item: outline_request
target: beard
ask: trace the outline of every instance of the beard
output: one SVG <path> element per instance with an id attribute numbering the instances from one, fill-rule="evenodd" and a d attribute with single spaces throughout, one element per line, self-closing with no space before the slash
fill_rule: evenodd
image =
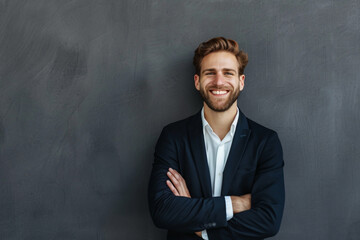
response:
<path id="1" fill-rule="evenodd" d="M 217 103 L 221 101 L 218 100 L 224 101 L 221 99 L 211 99 L 211 97 L 209 91 L 200 87 L 200 94 L 203 100 L 207 105 L 208 107 L 214 111 L 219 112 L 223 112 L 228 110 L 234 103 L 237 99 L 240 94 L 240 87 L 237 88 L 232 91 L 233 90 L 227 89 L 218 89 L 221 90 L 228 90 L 229 92 L 227 98 L 224 103 Z M 209 88 L 213 87 L 215 86 L 211 86 Z"/>

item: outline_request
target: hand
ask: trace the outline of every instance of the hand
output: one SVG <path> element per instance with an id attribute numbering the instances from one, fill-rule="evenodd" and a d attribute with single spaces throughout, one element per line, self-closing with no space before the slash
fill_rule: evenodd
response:
<path id="1" fill-rule="evenodd" d="M 190 194 L 186 185 L 186 183 L 182 176 L 175 170 L 171 168 L 169 168 L 169 170 L 167 173 L 167 175 L 171 181 L 168 180 L 166 181 L 167 185 L 174 194 L 175 196 L 179 196 L 191 198 Z"/>
<path id="2" fill-rule="evenodd" d="M 168 180 L 166 181 L 167 185 L 174 194 L 175 196 L 179 196 L 191 198 L 190 194 L 186 185 L 186 183 L 182 176 L 175 170 L 171 168 L 169 168 L 169 170 L 167 173 L 167 175 L 171 181 Z M 198 237 L 202 238 L 202 233 L 200 230 L 199 232 L 195 232 L 195 233 Z"/>
<path id="3" fill-rule="evenodd" d="M 247 210 L 251 209 L 251 194 L 244 194 L 246 195 L 238 196 L 230 196 L 231 198 L 233 209 L 234 214 Z"/>

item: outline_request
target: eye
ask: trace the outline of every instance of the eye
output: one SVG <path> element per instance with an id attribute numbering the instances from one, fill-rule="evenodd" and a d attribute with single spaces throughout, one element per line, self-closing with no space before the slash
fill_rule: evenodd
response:
<path id="1" fill-rule="evenodd" d="M 214 75 L 216 73 L 212 72 L 206 72 L 205 75 Z"/>

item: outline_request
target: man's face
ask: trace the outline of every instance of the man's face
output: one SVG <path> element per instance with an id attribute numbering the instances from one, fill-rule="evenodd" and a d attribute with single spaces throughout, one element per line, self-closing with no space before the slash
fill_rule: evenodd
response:
<path id="1" fill-rule="evenodd" d="M 196 88 L 200 93 L 207 106 L 214 111 L 221 112 L 228 110 L 236 101 L 242 89 L 243 91 L 245 75 L 239 75 L 238 68 L 238 62 L 235 56 L 231 53 L 224 51 L 220 51 L 211 53 L 204 57 L 201 64 L 201 69 L 200 76 L 195 73 L 194 79 Z"/>

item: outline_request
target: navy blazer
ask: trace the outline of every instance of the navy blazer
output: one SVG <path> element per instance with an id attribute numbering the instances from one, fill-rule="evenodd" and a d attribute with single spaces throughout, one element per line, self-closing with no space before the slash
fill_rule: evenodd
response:
<path id="1" fill-rule="evenodd" d="M 262 239 L 273 236 L 278 232 L 282 218 L 285 198 L 283 170 L 284 163 L 281 144 L 276 132 L 258 124 L 247 118 L 240 110 L 239 119 L 231 147 L 223 174 L 221 197 L 212 197 L 212 193 L 210 177 L 205 148 L 201 116 L 201 110 L 197 114 L 185 119 L 168 125 L 163 129 L 156 145 L 152 170 L 148 191 L 148 197 L 151 217 L 157 227 L 169 230 L 167 239 L 200 239 L 194 232 L 206 229 L 210 240 L 233 239 Z M 231 220 L 226 221 L 226 212 L 224 196 L 229 196 L 233 195 L 240 196 L 251 192 L 251 209 L 235 214 Z M 192 198 L 175 196 L 166 184 L 168 167 L 178 170 L 185 180 Z"/>

